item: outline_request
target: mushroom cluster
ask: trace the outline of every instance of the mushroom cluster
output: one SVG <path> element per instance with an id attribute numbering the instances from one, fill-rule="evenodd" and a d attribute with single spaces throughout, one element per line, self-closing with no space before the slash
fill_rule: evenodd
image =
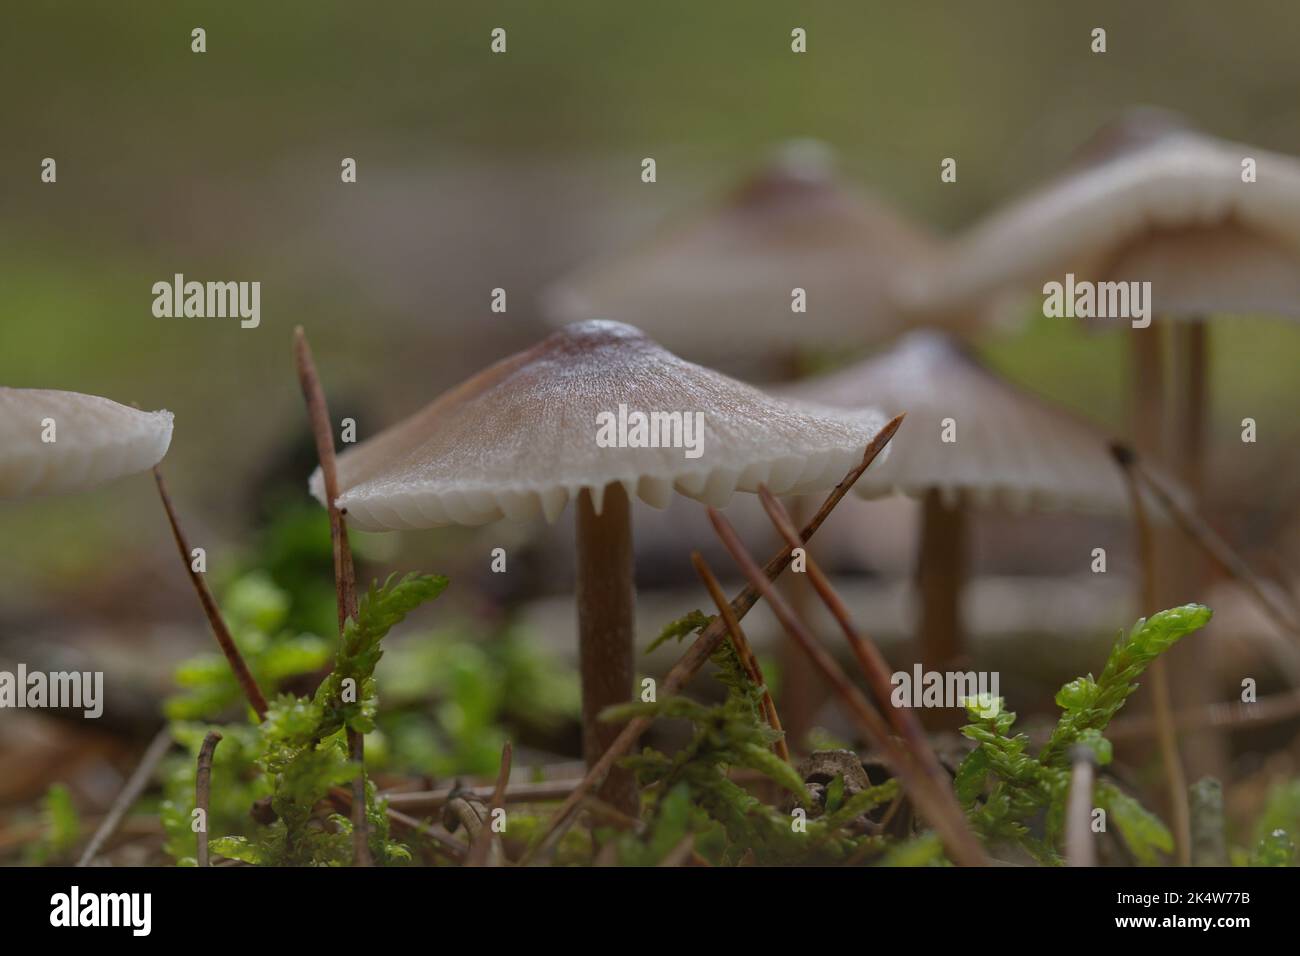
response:
<path id="1" fill-rule="evenodd" d="M 1201 515 L 1209 424 L 1208 319 L 1220 313 L 1260 312 L 1300 320 L 1300 160 L 1202 134 L 1168 112 L 1137 111 L 1100 130 L 1056 176 L 949 240 L 908 219 L 838 175 L 829 150 L 811 140 L 788 143 L 726 196 L 633 250 L 580 267 L 541 296 L 545 337 L 434 396 L 418 395 L 408 416 L 335 455 L 333 423 L 301 328 L 294 349 L 319 462 L 306 487 L 328 509 L 340 650 L 328 677 L 246 660 L 205 579 L 207 550 L 189 548 L 158 466 L 170 447 L 174 417 L 72 392 L 0 387 L 0 500 L 73 493 L 152 467 L 180 558 L 267 745 L 294 755 L 282 772 L 241 744 L 248 766 L 297 788 L 297 771 L 318 776 L 297 807 L 274 787 L 254 819 L 276 828 L 267 844 L 309 846 L 290 827 L 332 844 L 346 833 L 358 866 L 402 860 L 376 815 L 387 814 L 451 859 L 472 865 L 552 854 L 578 806 L 628 831 L 592 855 L 598 864 L 655 827 L 642 824 L 642 798 L 658 801 L 651 818 L 681 823 L 659 858 L 686 860 L 703 830 L 670 800 L 710 815 L 728 845 L 717 861 L 804 859 L 761 844 L 793 819 L 816 826 L 808 843 L 840 864 L 882 861 L 895 836 L 938 835 L 909 842 L 907 856 L 981 865 L 1007 846 L 1047 863 L 1093 858 L 1092 813 L 1138 813 L 1103 772 L 1111 746 L 1102 733 L 1142 677 L 1149 681 L 1176 842 L 1147 834 L 1148 850 L 1188 854 L 1191 829 L 1165 651 L 1209 619 L 1208 609 L 1186 603 L 1206 583 L 1187 570 L 1192 539 L 1227 573 L 1256 585 L 1251 569 Z M 561 807 L 519 854 L 496 830 L 497 812 L 526 801 L 511 783 L 513 743 L 506 743 L 489 804 L 476 786 L 399 793 L 408 809 L 441 799 L 446 830 L 376 802 L 362 741 L 375 726 L 374 669 L 385 634 L 448 584 L 444 576 L 397 575 L 359 600 L 348 534 L 559 521 L 571 504 L 584 777 L 546 781 Z M 972 683 L 962 599 L 972 572 L 972 514 L 1073 511 L 1133 519 L 1143 619 L 1117 643 L 1103 670 L 1066 685 L 1055 698 L 1064 713 L 1045 746 L 1028 749 L 988 672 Z M 976 340 L 1059 282 L 1072 303 L 1075 284 L 1148 287 L 1154 321 L 1105 323 L 1131 350 L 1133 450 L 1098 425 L 1004 376 L 980 358 Z M 901 677 L 830 582 L 846 569 L 823 537 L 812 555 L 810 538 L 850 490 L 863 499 L 916 498 L 921 522 L 913 582 L 897 575 L 915 594 L 916 681 L 944 694 L 896 694 Z M 664 637 L 696 635 L 661 681 L 637 681 L 637 582 L 679 586 L 675 563 L 704 583 L 718 615 L 694 612 L 668 625 Z M 780 549 L 762 566 L 721 510 L 739 493 L 755 494 Z M 730 600 L 700 549 L 691 553 L 675 522 L 703 519 L 746 579 Z M 656 718 L 693 721 L 693 746 L 672 758 L 624 759 Z M 740 619 L 763 600 L 786 633 L 776 686 L 768 688 L 758 657 L 769 634 L 748 638 Z M 833 699 L 868 752 L 820 749 L 811 733 Z M 1254 586 L 1275 645 L 1300 632 L 1297 602 Z M 636 551 L 635 517 L 644 506 L 690 512 L 655 517 L 672 532 L 652 563 Z M 691 359 L 718 364 L 776 359 L 790 381 L 768 391 Z M 808 626 L 824 607 L 865 680 L 865 691 Z M 729 695 L 718 707 L 675 697 L 712 661 Z M 197 756 L 195 810 L 206 818 L 216 732 Z M 790 791 L 788 801 L 758 800 L 738 771 L 753 770 Z M 286 860 L 230 837 L 213 850 L 251 863 Z M 950 767 L 928 732 L 968 724 Z M 1049 542 L 1062 555 L 1098 559 L 1092 542 Z M 1299 656 L 1289 643 L 1276 656 L 1287 681 L 1300 674 Z M 1023 578 L 1039 589 L 1048 571 L 1016 553 Z M 266 625 L 266 640 L 299 637 L 295 591 L 293 625 Z M 810 518 L 792 497 L 832 490 Z M 1110 593 L 1081 573 L 1086 600 Z M 1162 573 L 1183 591 L 1155 586 L 1159 550 Z M 208 866 L 207 829 L 200 829 L 198 861 Z M 708 801 L 724 787 L 730 803 L 721 812 Z M 300 499 L 306 467 L 291 469 Z M 319 687 L 309 699 L 288 678 Z"/>
<path id="2" fill-rule="evenodd" d="M 1102 324 L 1126 336 L 1131 358 L 1131 435 L 1138 450 L 1164 465 L 1194 499 L 1204 499 L 1211 402 L 1209 319 L 1214 314 L 1258 313 L 1294 319 L 1300 317 L 1300 159 L 1202 134 L 1171 113 L 1138 109 L 1099 131 L 1060 175 L 999 210 L 957 238 L 940 257 L 911 271 L 900 284 L 900 296 L 919 314 L 941 314 L 992 299 L 1008 302 L 1066 280 L 1091 287 L 1150 291 L 1142 321 Z M 1143 613 L 1183 601 L 1205 585 L 1207 573 L 1181 537 L 1171 531 L 1154 533 Z M 1208 695 L 1204 668 L 1174 654 L 1171 667 L 1184 662 L 1177 682 L 1189 703 Z M 1201 736 L 1196 749 L 1204 754 L 1223 747 Z M 1206 772 L 1221 768 L 1222 759 L 1204 762 Z"/>
<path id="3" fill-rule="evenodd" d="M 1109 453 L 1110 435 L 983 368 L 957 340 L 1019 311 L 1017 294 L 1037 293 L 1046 281 L 1077 278 L 1082 284 L 1149 282 L 1158 319 L 1153 328 L 1114 322 L 1130 336 L 1134 358 L 1134 426 L 1138 444 L 1196 492 L 1200 485 L 1208 386 L 1203 318 L 1223 310 L 1300 315 L 1300 163 L 1289 157 L 1205 136 L 1171 112 L 1134 110 L 1099 130 L 1057 177 L 951 241 L 943 242 L 836 178 L 828 150 L 806 140 L 788 145 L 718 206 L 691 218 L 633 252 L 597 262 L 552 287 L 545 300 L 557 320 L 601 313 L 634 321 L 695 355 L 869 344 L 903 333 L 894 348 L 837 373 L 791 387 L 783 395 L 849 409 L 867 404 L 910 415 L 891 460 L 872 469 L 855 490 L 869 496 L 900 492 L 922 499 L 919 643 L 922 660 L 934 667 L 956 664 L 964 655 L 959 607 L 970 505 L 1128 514 L 1130 490 Z M 1169 336 L 1178 365 L 1171 374 L 1161 369 L 1160 335 Z M 805 290 L 811 302 L 806 315 L 790 314 L 791 291 Z M 1164 409 L 1164 379 L 1173 375 L 1180 393 L 1174 409 Z"/>

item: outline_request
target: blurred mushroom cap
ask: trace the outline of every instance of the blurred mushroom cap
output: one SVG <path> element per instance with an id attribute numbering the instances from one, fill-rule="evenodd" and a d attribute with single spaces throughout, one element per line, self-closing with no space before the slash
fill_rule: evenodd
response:
<path id="1" fill-rule="evenodd" d="M 424 528 L 453 523 L 476 526 L 503 517 L 524 520 L 540 514 L 553 521 L 579 491 L 588 489 L 599 512 L 605 488 L 615 481 L 656 508 L 667 505 L 672 491 L 716 505 L 725 504 L 734 490 L 753 491 L 764 482 L 776 493 L 815 491 L 835 484 L 859 459 L 886 419 L 877 412 L 817 409 L 776 399 L 740 382 L 673 356 L 635 328 L 615 322 L 594 321 L 569 325 L 528 350 L 502 360 L 442 395 L 418 413 L 338 457 L 339 504 L 354 526 L 367 531 Z M 697 413 L 703 421 L 699 457 L 687 457 L 685 447 L 604 447 L 596 441 L 603 423 L 620 417 L 620 405 L 629 422 L 633 413 L 680 413 L 683 426 L 694 428 Z M 311 478 L 312 494 L 324 500 L 320 469 Z M 689 432 L 681 431 L 681 444 L 688 444 Z"/>
<path id="2" fill-rule="evenodd" d="M 1150 111 L 1127 116 L 1097 134 L 1059 177 L 995 213 L 957 239 L 941 257 L 911 270 L 902 284 L 904 300 L 920 311 L 951 309 L 1016 290 L 1039 292 L 1042 283 L 1072 273 L 1081 281 L 1151 281 L 1154 314 L 1188 319 L 1219 311 L 1258 311 L 1300 317 L 1300 159 L 1214 138 L 1179 125 L 1165 114 Z M 1243 162 L 1251 158 L 1256 164 L 1256 182 L 1243 182 Z"/>
<path id="3" fill-rule="evenodd" d="M 772 160 L 724 201 L 628 253 L 597 262 L 553 286 L 543 295 L 543 310 L 554 324 L 604 317 L 632 323 L 668 346 L 692 354 L 723 355 L 752 354 L 809 345 L 878 341 L 898 332 L 906 322 L 892 298 L 891 283 L 904 264 L 912 265 L 932 255 L 936 245 L 929 235 L 870 197 L 839 182 L 829 150 L 816 142 L 801 141 L 781 147 Z M 792 293 L 795 288 L 806 290 L 806 313 L 792 312 Z"/>
<path id="4" fill-rule="evenodd" d="M 144 412 L 101 397 L 65 391 L 0 387 L 0 498 L 17 498 L 77 492 L 156 465 L 165 455 L 172 437 L 173 415 L 168 411 Z"/>
<path id="5" fill-rule="evenodd" d="M 1018 511 L 1062 509 L 1122 513 L 1129 509 L 1127 486 L 1110 453 L 1105 435 L 1067 412 L 991 373 L 950 339 L 937 332 L 922 331 L 909 334 L 893 348 L 841 371 L 785 389 L 782 394 L 835 406 L 850 407 L 869 404 L 891 414 L 903 411 L 908 415 L 893 440 L 890 458 L 871 467 L 859 480 L 854 490 L 863 497 L 901 493 L 917 497 L 934 488 L 951 504 L 967 501 L 980 506 L 999 506 Z M 956 441 L 944 441 L 945 419 L 952 419 Z"/>

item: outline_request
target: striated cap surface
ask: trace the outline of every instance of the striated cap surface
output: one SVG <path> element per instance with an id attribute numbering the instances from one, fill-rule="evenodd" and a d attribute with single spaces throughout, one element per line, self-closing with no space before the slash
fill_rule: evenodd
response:
<path id="1" fill-rule="evenodd" d="M 864 497 L 900 493 L 918 497 L 935 488 L 951 503 L 962 501 L 1017 510 L 1066 508 L 1121 513 L 1129 509 L 1127 487 L 1109 452 L 1105 435 L 1069 413 L 991 373 L 940 332 L 915 332 L 904 338 L 895 348 L 839 372 L 791 388 L 783 393 L 835 406 L 875 405 L 890 415 L 904 410 L 908 416 L 892 442 L 891 457 L 867 470 L 854 487 Z M 956 441 L 945 441 L 945 419 L 953 419 L 949 433 Z"/>
<path id="2" fill-rule="evenodd" d="M 565 327 L 529 350 L 502 360 L 449 391 L 412 416 L 338 457 L 339 504 L 353 526 L 369 531 L 434 527 L 450 523 L 476 525 L 502 518 L 527 519 L 540 514 L 553 521 L 571 498 L 588 488 L 599 510 L 604 489 L 615 481 L 656 508 L 666 506 L 673 491 L 720 506 L 736 491 L 754 491 L 764 482 L 776 493 L 809 492 L 832 486 L 853 466 L 886 420 L 878 412 L 819 409 L 778 399 L 733 379 L 678 358 L 629 325 L 594 320 Z M 632 447 L 632 413 L 666 415 L 668 447 Z M 324 499 L 319 468 L 311 480 L 312 493 Z M 629 424 L 619 442 L 620 417 Z M 683 424 L 674 432 L 672 415 Z"/>
<path id="3" fill-rule="evenodd" d="M 905 283 L 908 305 L 923 309 L 953 308 L 1016 289 L 1038 291 L 1043 281 L 1062 280 L 1066 272 L 1091 281 L 1150 281 L 1155 314 L 1191 319 L 1212 311 L 1265 311 L 1297 318 L 1300 311 L 1300 161 L 1288 156 L 1206 136 L 1168 121 L 1158 122 L 1132 116 L 1098 134 L 1064 173 L 973 227 L 949 247 L 947 253 L 911 271 Z M 1243 161 L 1255 163 L 1255 182 L 1243 182 Z"/>

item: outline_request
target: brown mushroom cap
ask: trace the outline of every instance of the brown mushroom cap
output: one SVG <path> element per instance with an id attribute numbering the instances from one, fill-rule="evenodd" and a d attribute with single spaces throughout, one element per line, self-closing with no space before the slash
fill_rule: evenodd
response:
<path id="1" fill-rule="evenodd" d="M 596 263 L 554 286 L 543 298 L 544 311 L 557 323 L 608 316 L 637 326 L 668 346 L 692 353 L 735 355 L 789 347 L 878 340 L 898 332 L 905 323 L 888 290 L 899 270 L 932 255 L 935 243 L 925 232 L 871 198 L 838 181 L 828 151 L 816 143 L 800 142 L 782 147 L 774 159 L 719 206 L 709 210 L 630 253 Z M 792 313 L 792 289 L 807 291 L 807 313 Z"/>
<path id="2" fill-rule="evenodd" d="M 101 397 L 65 391 L 0 387 L 0 498 L 17 498 L 77 492 L 156 465 L 166 453 L 172 436 L 173 416 L 169 411 L 144 412 Z M 53 421 L 53 441 L 43 441 L 47 419 Z"/>
<path id="3" fill-rule="evenodd" d="M 339 504 L 352 526 L 365 530 L 428 528 L 451 523 L 478 525 L 501 518 L 526 519 L 542 514 L 552 521 L 583 488 L 591 492 L 598 511 L 607 485 L 618 482 L 653 506 L 666 506 L 672 490 L 720 506 L 737 490 L 754 491 L 764 482 L 777 494 L 810 492 L 833 485 L 858 459 L 886 419 L 874 410 L 847 412 L 795 405 L 672 355 L 634 328 L 615 322 L 593 321 L 566 326 L 532 348 L 501 361 L 454 388 L 411 417 L 338 457 Z M 629 411 L 703 413 L 702 456 L 690 459 L 681 448 L 600 447 L 596 441 L 599 413 L 617 414 L 622 403 Z M 319 469 L 310 481 L 313 495 L 323 498 Z"/>
<path id="4" fill-rule="evenodd" d="M 1129 509 L 1126 485 L 1110 454 L 1103 434 L 1066 412 L 992 374 L 946 336 L 932 331 L 910 333 L 894 348 L 841 371 L 791 387 L 782 394 L 835 406 L 873 405 L 889 413 L 906 411 L 908 417 L 893 440 L 890 458 L 873 466 L 859 480 L 854 490 L 864 497 L 901 493 L 917 497 L 937 488 L 948 502 L 1001 506 L 1016 510 L 1069 508 L 1121 513 Z M 955 420 L 956 442 L 942 441 L 943 421 Z"/>
<path id="5" fill-rule="evenodd" d="M 1154 312 L 1175 317 L 1196 317 L 1212 311 L 1260 311 L 1300 317 L 1300 161 L 1292 157 L 1209 137 L 1170 122 L 1146 123 L 1127 118 L 1118 130 L 1102 130 L 1065 174 L 984 220 L 957 240 L 946 255 L 911 272 L 905 284 L 908 304 L 923 311 L 950 309 L 1018 289 L 1037 289 L 1042 282 L 1074 273 L 1078 281 L 1151 281 Z M 1242 182 L 1243 159 L 1256 160 L 1257 182 Z"/>

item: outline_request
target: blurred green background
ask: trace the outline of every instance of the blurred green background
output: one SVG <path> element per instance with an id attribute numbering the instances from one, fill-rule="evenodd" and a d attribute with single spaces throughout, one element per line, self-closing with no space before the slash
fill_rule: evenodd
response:
<path id="1" fill-rule="evenodd" d="M 193 538 L 236 541 L 256 519 L 253 486 L 270 472 L 294 472 L 289 450 L 307 437 L 289 349 L 293 325 L 306 325 L 337 417 L 356 416 L 362 438 L 421 405 L 448 385 L 543 334 L 533 303 L 540 287 L 596 253 L 627 245 L 729 188 L 777 141 L 817 136 L 839 151 L 843 173 L 935 228 L 954 231 L 1047 176 L 1099 125 L 1133 104 L 1174 108 L 1213 134 L 1300 154 L 1300 63 L 1294 50 L 1300 6 L 1284 2 L 1096 2 L 630 3 L 589 2 L 319 3 L 50 3 L 6 6 L 0 26 L 0 384 L 78 390 L 176 413 L 176 433 L 166 465 Z M 176 569 L 150 482 L 140 476 L 80 497 L 0 504 L 0 601 L 9 614 L 56 604 L 131 565 Z M 1120 340 L 1043 322 L 984 344 L 995 366 L 1112 427 L 1122 428 L 1125 373 Z M 1293 436 L 1300 329 L 1270 322 L 1220 322 L 1213 331 L 1216 421 L 1227 430 L 1248 413 Z M 234 320 L 154 319 L 150 286 L 179 272 L 193 278 L 262 281 L 262 327 L 243 331 Z M 1285 475 L 1268 494 L 1295 497 L 1295 472 L 1264 456 L 1255 466 Z M 496 285 L 509 290 L 509 313 L 492 315 L 488 295 Z M 509 54 L 489 55 L 489 30 L 508 29 Z M 940 184 L 938 161 L 958 157 L 959 183 Z M 791 27 L 808 30 L 808 54 L 789 53 Z M 342 157 L 358 159 L 359 183 L 339 183 Z M 1107 28 L 1109 53 L 1089 52 L 1091 27 Z M 640 183 L 639 159 L 657 158 L 658 183 Z M 40 161 L 58 160 L 58 185 L 39 183 Z M 190 53 L 190 29 L 206 28 L 208 53 Z"/>

